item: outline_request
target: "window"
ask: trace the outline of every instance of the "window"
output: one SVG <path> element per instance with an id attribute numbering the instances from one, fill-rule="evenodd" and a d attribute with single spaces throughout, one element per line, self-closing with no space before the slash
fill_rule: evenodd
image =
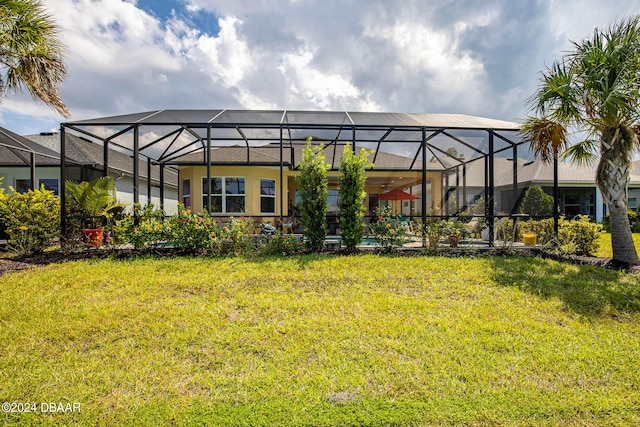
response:
<path id="1" fill-rule="evenodd" d="M 564 214 L 570 219 L 580 214 L 580 194 L 564 194 Z"/>
<path id="2" fill-rule="evenodd" d="M 212 177 L 210 182 L 211 184 L 211 213 L 245 213 L 245 177 Z M 206 177 L 202 181 L 202 191 L 203 209 L 207 208 L 207 200 L 209 188 Z"/>
<path id="3" fill-rule="evenodd" d="M 338 199 L 339 193 L 337 189 L 327 189 L 327 215 L 337 216 L 339 212 L 338 205 Z M 295 189 L 295 202 L 298 207 L 301 203 L 301 198 L 300 189 Z"/>
<path id="4" fill-rule="evenodd" d="M 276 181 L 269 179 L 260 179 L 260 213 L 269 213 L 276 214 Z"/>
<path id="5" fill-rule="evenodd" d="M 53 191 L 55 196 L 58 196 L 59 192 L 59 180 L 56 178 L 42 178 L 38 180 L 38 187 L 35 189 L 39 189 L 44 184 L 45 190 Z M 31 179 L 16 179 L 14 188 L 16 192 L 21 193 L 25 193 L 31 189 Z"/>
<path id="6" fill-rule="evenodd" d="M 15 179 L 15 184 L 14 188 L 17 193 L 25 193 L 31 189 L 31 179 Z"/>
<path id="7" fill-rule="evenodd" d="M 191 202 L 190 179 L 185 179 L 183 180 L 182 193 L 182 202 L 185 207 L 189 207 L 191 206 Z"/>
<path id="8" fill-rule="evenodd" d="M 39 186 L 45 185 L 43 187 L 47 190 L 53 191 L 56 197 L 59 193 L 59 186 L 58 179 L 52 178 L 54 179 L 39 179 Z"/>

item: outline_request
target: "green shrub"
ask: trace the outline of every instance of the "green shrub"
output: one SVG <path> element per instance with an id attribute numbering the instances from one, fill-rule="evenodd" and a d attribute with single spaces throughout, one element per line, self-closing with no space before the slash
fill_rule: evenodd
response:
<path id="1" fill-rule="evenodd" d="M 266 244 L 260 248 L 262 254 L 276 255 L 278 254 L 287 255 L 301 254 L 304 250 L 304 245 L 300 237 L 293 234 L 276 234 L 267 238 Z"/>
<path id="2" fill-rule="evenodd" d="M 53 191 L 46 190 L 42 187 L 38 190 L 30 190 L 24 193 L 18 193 L 11 187 L 13 193 L 8 195 L 2 194 L 2 217 L 9 239 L 9 249 L 19 255 L 28 255 L 41 252 L 52 244 L 60 231 L 60 199 L 55 197 Z"/>
<path id="3" fill-rule="evenodd" d="M 554 219 L 550 218 L 541 220 L 530 220 L 520 221 L 518 227 L 518 240 L 522 240 L 523 233 L 532 233 L 537 235 L 537 243 L 541 245 L 553 244 L 557 245 L 562 252 L 589 255 L 593 254 L 598 250 L 599 246 L 600 235 L 603 229 L 603 225 L 592 222 L 587 215 L 580 215 L 575 219 L 570 221 L 561 216 L 558 223 L 558 235 L 556 240 L 554 232 Z"/>
<path id="4" fill-rule="evenodd" d="M 155 208 L 153 204 L 148 204 L 143 207 L 139 204 L 135 204 L 130 214 L 124 215 L 122 219 L 116 221 L 112 229 L 114 235 L 113 242 L 119 244 L 132 244 L 136 249 L 140 249 L 150 246 L 156 246 L 167 241 L 170 237 L 170 230 L 164 225 L 165 213 L 160 209 Z"/>
<path id="5" fill-rule="evenodd" d="M 253 248 L 251 241 L 248 236 L 249 232 L 249 222 L 248 222 L 242 218 L 231 218 L 230 222 L 217 229 L 219 238 L 219 246 L 216 248 L 218 253 L 224 255 L 240 255 L 246 253 Z"/>
<path id="6" fill-rule="evenodd" d="M 428 239 L 429 247 L 432 249 L 437 249 L 439 246 L 441 238 L 446 235 L 447 229 L 447 222 L 443 220 L 437 220 L 433 221 L 428 221 L 424 228 L 426 236 Z"/>
<path id="7" fill-rule="evenodd" d="M 374 222 L 370 223 L 369 228 L 372 235 L 385 251 L 390 251 L 395 247 L 399 247 L 409 241 L 408 236 L 408 232 L 406 224 L 402 221 L 400 215 L 392 215 L 391 207 L 384 207 Z"/>
<path id="8" fill-rule="evenodd" d="M 554 202 L 554 198 L 543 191 L 540 187 L 532 186 L 526 190 L 522 203 L 520 211 L 521 213 L 529 215 L 533 217 L 547 217 L 553 215 Z"/>
<path id="9" fill-rule="evenodd" d="M 554 219 L 552 218 L 546 218 L 548 219 L 534 220 L 532 219 L 519 221 L 518 226 L 518 240 L 522 241 L 522 234 L 537 234 L 537 243 L 543 245 L 553 242 L 555 240 Z"/>
<path id="10" fill-rule="evenodd" d="M 364 232 L 364 224 L 363 219 L 365 210 L 364 201 L 366 195 L 365 188 L 366 178 L 364 174 L 365 169 L 374 166 L 368 160 L 368 156 L 371 152 L 362 148 L 357 156 L 352 152 L 350 143 L 347 143 L 340 165 L 339 196 L 338 204 L 339 208 L 341 241 L 346 246 L 347 250 L 353 252 L 362 239 Z"/>
<path id="11" fill-rule="evenodd" d="M 167 233 L 167 244 L 177 249 L 188 251 L 195 251 L 199 249 L 204 249 L 217 251 L 220 243 L 219 234 L 219 223 L 205 211 L 202 215 L 195 214 L 183 205 L 179 203 L 178 208 L 178 213 L 164 220 L 164 226 Z"/>
<path id="12" fill-rule="evenodd" d="M 311 251 L 318 252 L 322 250 L 326 236 L 327 220 L 326 222 L 327 209 L 328 181 L 326 176 L 329 166 L 325 161 L 322 145 L 313 147 L 311 144 L 311 137 L 309 137 L 303 151 L 303 156 L 300 166 L 300 173 L 298 180 L 300 187 L 301 204 L 300 207 L 302 223 L 304 224 L 308 245 Z"/>
<path id="13" fill-rule="evenodd" d="M 558 238 L 561 248 L 564 252 L 588 255 L 592 255 L 599 249 L 600 241 L 600 235 L 603 229 L 603 225 L 592 222 L 588 216 L 584 215 L 579 215 L 575 220 L 568 220 L 561 218 L 559 222 Z"/>

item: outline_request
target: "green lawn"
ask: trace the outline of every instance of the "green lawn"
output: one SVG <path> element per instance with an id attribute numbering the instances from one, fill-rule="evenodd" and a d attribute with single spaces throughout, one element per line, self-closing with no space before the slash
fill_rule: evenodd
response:
<path id="1" fill-rule="evenodd" d="M 594 255 L 599 257 L 612 258 L 611 237 L 611 233 L 602 233 L 600 240 L 600 247 L 598 251 Z M 634 233 L 633 236 L 634 242 L 637 250 L 640 252 L 640 233 Z"/>
<path id="2" fill-rule="evenodd" d="M 347 257 L 321 256 L 271 258 L 94 260 L 59 264 L 0 277 L 0 400 L 4 402 L 47 402 L 80 403 L 80 413 L 0 414 L 0 425 L 120 425 L 313 426 L 429 426 L 433 425 L 600 426 L 640 425 L 640 277 L 614 271 L 529 258 L 451 258 L 364 255 Z"/>

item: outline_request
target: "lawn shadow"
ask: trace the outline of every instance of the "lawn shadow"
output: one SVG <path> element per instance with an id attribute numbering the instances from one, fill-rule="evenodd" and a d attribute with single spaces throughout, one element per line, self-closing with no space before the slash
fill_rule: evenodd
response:
<path id="1" fill-rule="evenodd" d="M 569 310 L 587 317 L 607 317 L 616 318 L 631 314 L 640 313 L 640 276 L 625 274 L 619 271 L 586 265 L 574 265 L 530 257 L 495 257 L 491 259 L 492 277 L 499 285 L 513 287 L 542 298 L 559 298 Z"/>

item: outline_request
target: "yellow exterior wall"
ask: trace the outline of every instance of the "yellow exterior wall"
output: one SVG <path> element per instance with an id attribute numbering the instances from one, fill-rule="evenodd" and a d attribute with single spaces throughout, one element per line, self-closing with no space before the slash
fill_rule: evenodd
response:
<path id="1" fill-rule="evenodd" d="M 251 216 L 280 216 L 280 198 L 284 195 L 284 211 L 281 215 L 289 215 L 288 207 L 295 204 L 295 191 L 298 187 L 295 177 L 300 172 L 284 169 L 283 174 L 283 189 L 281 195 L 279 182 L 280 172 L 279 167 L 255 166 L 212 166 L 211 177 L 245 177 L 246 209 L 244 215 Z M 179 189 L 181 202 L 183 195 L 183 188 L 182 183 L 184 179 L 191 179 L 191 209 L 197 212 L 203 211 L 202 198 L 202 179 L 206 177 L 206 166 L 194 166 L 181 169 L 179 173 L 180 180 Z M 276 214 L 264 214 L 260 212 L 260 178 L 276 180 Z M 366 171 L 367 177 L 392 180 L 401 176 L 406 184 L 402 188 L 420 184 L 422 177 L 422 172 L 414 172 Z M 431 198 L 433 207 L 440 208 L 442 204 L 442 178 L 441 173 L 427 171 L 427 180 L 431 181 Z M 390 183 L 387 187 L 367 184 L 366 189 L 367 194 L 380 194 L 394 185 Z M 327 175 L 329 179 L 329 188 L 336 188 L 340 174 L 336 171 L 330 171 Z M 368 196 L 365 202 L 365 206 L 369 206 Z M 226 216 L 229 214 L 212 214 Z M 415 195 L 421 197 L 420 193 Z"/>
<path id="2" fill-rule="evenodd" d="M 240 166 L 213 166 L 211 169 L 211 177 L 245 177 L 245 182 L 246 202 L 244 215 L 258 216 L 263 215 L 267 216 L 271 215 L 280 216 L 280 198 L 281 198 L 279 182 L 280 178 L 280 171 L 278 167 Z M 202 181 L 207 175 L 206 166 L 195 166 L 181 169 L 179 173 L 180 180 L 180 201 L 182 201 L 183 193 L 183 188 L 182 183 L 184 179 L 191 179 L 191 208 L 193 211 L 200 212 L 204 210 L 202 199 Z M 260 179 L 271 179 L 276 181 L 276 214 L 264 214 L 260 212 Z M 289 170 L 283 170 L 283 192 L 285 199 L 284 207 L 285 215 L 287 212 L 287 204 L 286 199 L 288 190 L 287 186 L 288 182 Z M 228 216 L 228 214 L 211 214 L 215 215 Z"/>

